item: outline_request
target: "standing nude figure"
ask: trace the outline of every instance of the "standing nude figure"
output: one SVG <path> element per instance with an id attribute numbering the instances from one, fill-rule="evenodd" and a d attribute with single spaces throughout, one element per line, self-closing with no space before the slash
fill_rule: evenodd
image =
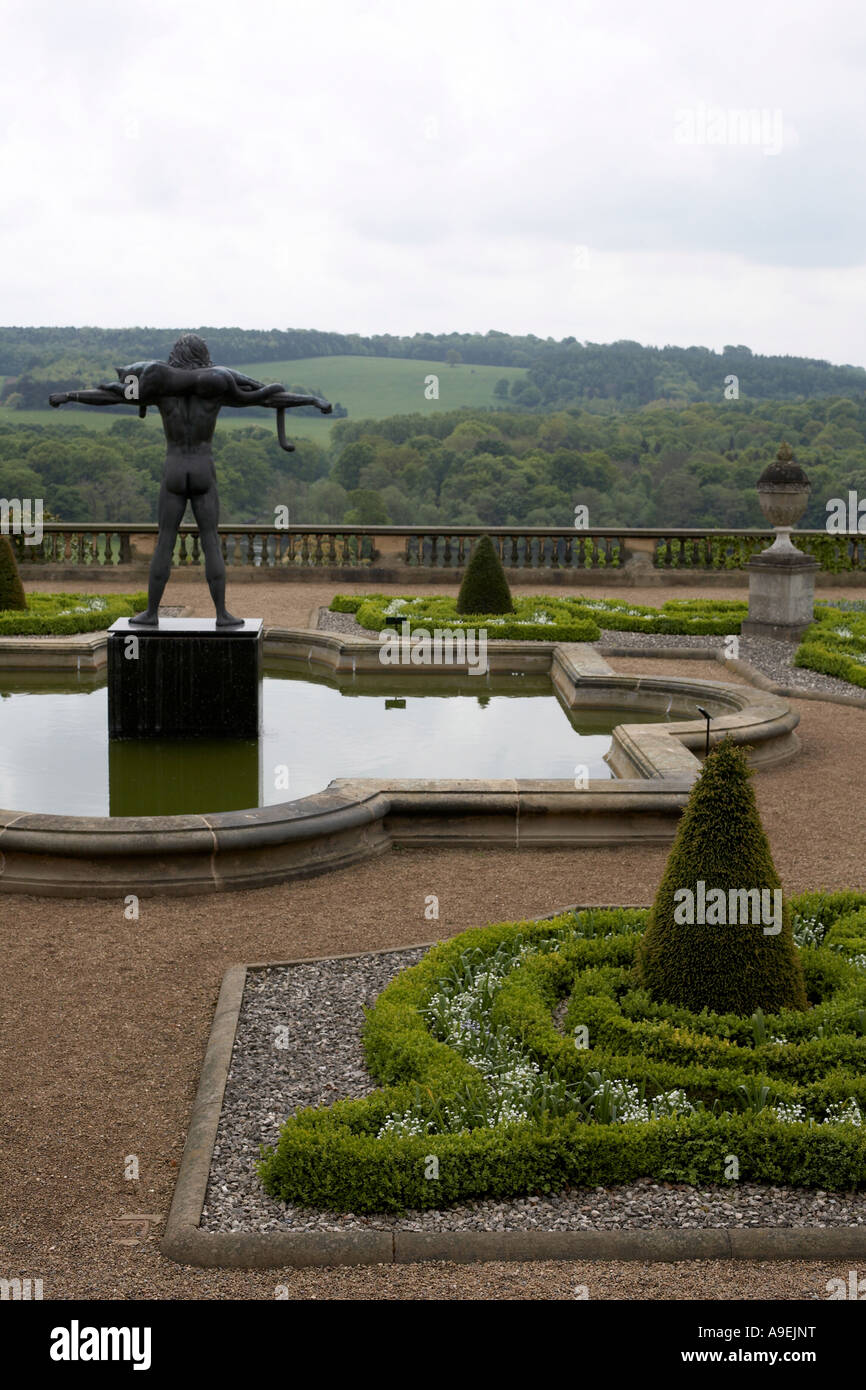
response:
<path id="1" fill-rule="evenodd" d="M 215 607 L 217 627 L 239 626 L 244 622 L 228 613 L 225 606 L 225 566 L 218 531 L 219 504 L 211 442 L 221 407 L 263 405 L 277 409 L 279 442 L 284 449 L 293 449 L 284 437 L 284 409 L 313 404 L 327 415 L 333 407 L 317 397 L 289 393 L 279 385 L 265 385 L 229 368 L 213 366 L 206 343 L 195 334 L 185 334 L 177 340 L 167 361 L 141 362 L 117 369 L 119 381 L 90 390 L 55 393 L 48 398 L 54 408 L 71 401 L 98 407 L 126 403 L 137 406 L 143 418 L 149 405 L 156 405 L 162 418 L 167 449 L 158 507 L 158 539 L 150 566 L 147 610 L 131 618 L 130 623 L 157 627 L 159 605 L 170 574 L 173 551 L 187 503 L 191 503 L 205 558 L 205 574 Z"/>

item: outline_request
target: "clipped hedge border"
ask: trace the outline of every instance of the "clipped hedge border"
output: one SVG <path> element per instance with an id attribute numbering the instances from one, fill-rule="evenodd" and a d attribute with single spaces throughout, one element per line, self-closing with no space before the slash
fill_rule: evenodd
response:
<path id="1" fill-rule="evenodd" d="M 38 612 L 39 600 L 52 599 L 79 603 L 99 596 L 84 594 L 28 595 L 28 603 L 36 599 L 35 611 L 22 612 L 14 611 L 0 612 L 0 636 L 53 635 L 68 635 L 105 630 L 119 618 L 131 616 L 146 607 L 147 593 L 140 592 L 129 595 L 112 595 L 107 598 L 106 605 L 102 610 L 80 613 Z"/>
<path id="2" fill-rule="evenodd" d="M 755 1076 L 771 1082 L 774 1098 L 818 1111 L 851 1096 L 866 1107 L 866 976 L 832 950 L 810 949 L 803 953 L 811 986 L 832 995 L 830 1001 L 803 1014 L 768 1015 L 764 1021 L 768 1034 L 777 1028 L 790 1032 L 791 1019 L 803 1034 L 802 1041 L 789 1040 L 781 1050 L 771 1042 L 749 1045 L 752 1019 L 652 1004 L 641 990 L 629 989 L 628 978 L 639 936 L 633 935 L 610 946 L 606 941 L 591 953 L 580 943 L 549 964 L 545 957 L 536 958 L 512 972 L 500 991 L 493 1008 L 494 1019 L 509 1026 L 547 1070 L 554 1069 L 569 1081 L 578 1081 L 595 1068 L 645 1084 L 649 1093 L 683 1088 L 693 1100 L 735 1105 L 738 1085 Z M 565 1037 L 551 1026 L 550 1009 L 555 1001 L 545 976 L 570 964 L 586 967 L 572 992 L 564 1023 Z M 824 1037 L 805 1034 L 809 1019 L 814 1031 L 831 1025 L 860 1031 L 859 1037 L 842 1034 Z M 578 1025 L 587 1026 L 592 1044 L 588 1051 L 576 1051 L 570 1036 Z M 616 1000 L 617 987 L 627 991 L 622 1001 Z M 854 1076 L 841 1073 L 845 1067 L 854 1069 Z"/>
<path id="3" fill-rule="evenodd" d="M 720 1182 L 727 1154 L 737 1154 L 741 1179 L 849 1190 L 866 1180 L 866 1135 L 854 1125 L 783 1124 L 766 1114 L 715 1115 L 709 1112 L 637 1123 L 587 1124 L 572 1114 L 506 1126 L 408 1137 L 376 1136 L 388 1115 L 410 1108 L 420 1086 L 439 1100 L 483 1084 L 477 1070 L 431 1034 L 421 1011 L 443 977 L 469 947 L 489 954 L 517 932 L 529 943 L 570 931 L 573 914 L 540 922 L 503 923 L 472 930 L 436 947 L 387 986 L 366 1018 L 364 1044 L 370 1071 L 384 1088 L 363 1099 L 299 1112 L 285 1124 L 276 1148 L 263 1151 L 258 1170 L 266 1190 L 279 1199 L 316 1207 L 359 1212 L 433 1208 L 476 1197 L 507 1197 L 527 1192 L 628 1182 L 643 1176 L 695 1184 Z M 611 1073 L 661 1086 L 716 1087 L 730 1095 L 741 1081 L 767 1074 L 768 1049 L 754 1049 L 749 1070 L 733 1051 L 728 1065 L 705 1066 L 699 1029 L 705 1022 L 721 1039 L 727 1030 L 738 1038 L 749 1021 L 726 1015 L 691 1016 L 693 1038 L 675 1039 L 679 1061 L 649 1057 L 621 1056 L 609 1050 L 583 1057 L 552 1027 L 550 1008 L 560 958 L 536 956 L 510 972 L 493 1005 L 538 1055 L 577 1069 L 604 1064 Z M 866 1099 L 866 1082 L 843 1073 L 837 1064 L 862 1065 L 866 1043 L 859 1039 L 805 1039 L 788 1046 L 806 1081 L 771 1077 L 774 1097 L 821 1105 L 853 1095 Z M 610 928 L 610 936 L 583 937 L 571 944 L 589 969 L 619 969 L 632 958 L 646 910 L 592 912 L 595 930 Z M 859 935 L 846 936 L 846 919 L 866 916 L 866 894 L 807 894 L 791 901 L 800 915 L 823 914 L 828 944 L 834 930 L 843 933 L 835 944 L 847 952 Z M 852 1008 L 866 992 L 866 977 L 830 947 L 803 950 L 814 957 L 810 981 L 821 993 L 850 990 Z M 836 1072 L 816 1083 L 813 1070 L 836 1061 Z M 438 1158 L 438 1181 L 425 1176 L 430 1156 Z M 661 1020 L 673 1036 L 678 1010 Z M 783 1028 L 792 1015 L 765 1021 Z M 822 1052 L 814 1043 L 845 1044 Z"/>
<path id="4" fill-rule="evenodd" d="M 356 611 L 356 618 L 362 627 L 380 632 L 387 628 L 393 628 L 399 632 L 407 623 L 409 632 L 428 631 L 435 626 L 456 632 L 484 629 L 492 640 L 533 640 L 555 642 L 593 642 L 601 636 L 598 625 L 590 613 L 573 613 L 566 604 L 553 600 L 518 599 L 514 618 L 499 614 L 457 615 L 456 600 L 448 597 L 432 597 L 422 600 L 420 609 L 413 613 L 388 615 L 386 611 L 394 599 L 386 596 L 368 596 Z M 531 622 L 528 617 L 542 608 L 550 620 L 546 623 Z"/>
<path id="5" fill-rule="evenodd" d="M 816 619 L 807 629 L 795 654 L 793 664 L 837 678 L 859 687 L 866 687 L 866 612 L 821 604 L 816 607 Z M 842 636 L 839 629 L 843 629 L 849 636 Z"/>
<path id="6" fill-rule="evenodd" d="M 410 633 L 436 624 L 456 630 L 486 628 L 490 640 L 597 641 L 602 629 L 680 635 L 706 635 L 725 636 L 738 633 L 748 611 L 747 603 L 734 600 L 671 600 L 658 609 L 617 600 L 595 600 L 581 595 L 573 598 L 530 596 L 517 598 L 515 619 L 503 622 L 501 615 L 457 615 L 454 598 L 434 595 L 420 600 L 404 594 L 403 601 L 417 605 L 413 611 L 388 614 L 386 610 L 394 601 L 394 595 L 373 594 L 358 596 L 336 595 L 330 606 L 332 612 L 353 613 L 362 627 L 376 632 L 390 626 L 400 629 L 407 622 Z M 534 624 L 529 616 L 542 609 L 549 621 Z"/>
<path id="7" fill-rule="evenodd" d="M 842 680 L 859 687 L 866 687 L 866 665 L 856 662 L 850 657 L 842 653 L 831 651 L 822 644 L 805 639 L 796 652 L 793 664 L 829 676 Z"/>
<path id="8" fill-rule="evenodd" d="M 857 610 L 845 609 L 823 603 L 816 606 L 816 619 L 807 629 L 795 654 L 793 664 L 844 680 L 859 687 L 866 687 L 866 613 Z M 849 634 L 843 636 L 840 629 Z"/>

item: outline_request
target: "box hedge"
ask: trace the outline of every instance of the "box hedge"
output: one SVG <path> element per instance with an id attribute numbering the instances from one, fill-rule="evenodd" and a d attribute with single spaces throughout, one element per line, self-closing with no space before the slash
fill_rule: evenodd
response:
<path id="1" fill-rule="evenodd" d="M 371 594 L 362 596 L 337 595 L 331 603 L 331 611 L 353 613 L 362 627 L 377 632 L 390 625 L 401 629 L 406 622 L 410 631 L 435 627 L 487 629 L 488 639 L 567 641 L 597 641 L 603 631 L 637 631 L 675 635 L 702 635 L 725 636 L 738 633 L 748 611 L 746 602 L 712 600 L 668 601 L 659 609 L 615 599 L 596 599 L 586 596 L 520 596 L 514 600 L 513 615 L 493 611 L 469 613 L 459 612 L 454 596 L 437 595 L 417 597 Z"/>
<path id="2" fill-rule="evenodd" d="M 6 534 L 0 534 L 0 613 L 26 609 L 25 595 L 12 546 Z"/>
<path id="3" fill-rule="evenodd" d="M 27 595 L 27 609 L 23 612 L 0 612 L 0 636 L 33 635 L 71 635 L 108 629 L 118 618 L 131 616 L 146 607 L 147 595 L 141 592 L 134 594 L 114 594 L 102 596 L 82 593 L 59 593 L 55 594 L 31 593 Z"/>
<path id="4" fill-rule="evenodd" d="M 654 999 L 684 1005 L 695 1011 L 711 1007 L 747 1015 L 759 1008 L 774 1012 L 781 1008 L 805 1009 L 806 1001 L 801 963 L 793 941 L 790 911 L 781 896 L 781 884 L 759 815 L 745 752 L 727 739 L 710 752 L 690 793 L 657 894 L 639 954 L 640 980 Z M 762 920 L 722 924 L 685 919 L 683 894 L 691 893 L 694 907 L 699 882 L 707 893 L 718 890 L 724 893 L 726 912 L 732 890 L 765 892 L 779 896 L 781 922 L 763 924 Z"/>
<path id="5" fill-rule="evenodd" d="M 286 1122 L 276 1148 L 264 1150 L 259 1170 L 266 1190 L 287 1202 L 358 1213 L 439 1207 L 458 1201 L 633 1181 L 642 1176 L 698 1184 L 723 1182 L 727 1155 L 737 1155 L 740 1179 L 846 1190 L 866 1181 L 866 1136 L 862 1127 L 830 1120 L 829 1107 L 854 1102 L 866 1108 L 866 972 L 853 960 L 866 894 L 804 894 L 790 903 L 797 928 L 829 939 L 801 949 L 810 1008 L 751 1017 L 653 1002 L 637 982 L 634 966 L 648 913 L 638 909 L 592 910 L 539 922 L 511 922 L 475 929 L 437 946 L 388 985 L 366 1017 L 364 1044 L 368 1067 L 381 1089 L 360 1100 L 300 1111 Z M 434 1037 L 423 1011 L 440 984 L 469 955 L 482 961 L 516 939 L 529 945 L 558 947 L 528 956 L 509 973 L 492 1000 L 494 1022 L 507 1026 L 539 1064 L 574 1082 L 599 1069 L 653 1091 L 680 1087 L 704 1107 L 694 1114 L 639 1122 L 589 1123 L 573 1112 L 507 1125 L 399 1137 L 378 1132 L 389 1115 L 423 1100 L 431 1106 L 483 1085 L 483 1078 L 457 1051 Z M 769 1107 L 750 1106 L 742 1099 L 765 1088 L 772 1103 L 803 1107 L 805 1122 L 783 1123 Z M 590 1046 L 578 1049 L 571 1034 L 578 1025 L 589 1026 Z M 569 1000 L 561 1029 L 554 1022 L 554 1006 Z M 438 1179 L 428 1177 L 432 1156 L 438 1159 Z"/>
<path id="6" fill-rule="evenodd" d="M 859 609 L 819 603 L 815 609 L 815 620 L 806 630 L 794 657 L 794 665 L 837 678 L 859 687 L 866 687 L 866 613 Z"/>

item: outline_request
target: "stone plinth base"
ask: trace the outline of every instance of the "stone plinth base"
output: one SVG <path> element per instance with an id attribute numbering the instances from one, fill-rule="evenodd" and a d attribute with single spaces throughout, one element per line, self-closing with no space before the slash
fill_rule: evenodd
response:
<path id="1" fill-rule="evenodd" d="M 799 640 L 813 620 L 815 576 L 820 567 L 818 561 L 790 546 L 776 550 L 772 548 L 750 559 L 747 564 L 749 575 L 749 614 L 741 629 L 743 636 L 767 637 L 794 642 Z"/>
<path id="2" fill-rule="evenodd" d="M 141 627 L 122 619 L 115 622 L 108 632 L 108 689 L 109 737 L 114 738 L 216 738 L 255 739 L 261 730 L 262 620 L 248 620 L 237 628 L 217 628 L 215 619 L 162 619 L 156 628 Z"/>

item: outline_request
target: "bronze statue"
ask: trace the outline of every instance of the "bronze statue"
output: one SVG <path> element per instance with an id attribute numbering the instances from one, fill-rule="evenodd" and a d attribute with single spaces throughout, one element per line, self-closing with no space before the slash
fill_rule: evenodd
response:
<path id="1" fill-rule="evenodd" d="M 175 343 L 167 362 L 148 361 L 117 368 L 118 381 L 89 390 L 54 393 L 48 398 L 53 408 L 69 402 L 98 406 L 136 404 L 143 419 L 149 405 L 156 405 L 162 417 L 167 449 L 158 507 L 158 539 L 150 566 L 147 611 L 130 618 L 130 623 L 157 627 L 159 604 L 169 577 L 176 538 L 189 501 L 191 503 L 205 558 L 205 574 L 215 607 L 217 627 L 237 626 L 243 623 L 225 609 L 225 567 L 218 531 L 219 503 L 211 444 L 219 410 L 224 406 L 263 405 L 277 410 L 278 437 L 282 449 L 293 450 L 284 432 L 284 412 L 288 408 L 314 404 L 324 414 L 331 413 L 332 405 L 320 398 L 287 392 L 278 384 L 266 385 L 229 368 L 213 365 L 206 343 L 196 334 L 184 334 Z"/>

